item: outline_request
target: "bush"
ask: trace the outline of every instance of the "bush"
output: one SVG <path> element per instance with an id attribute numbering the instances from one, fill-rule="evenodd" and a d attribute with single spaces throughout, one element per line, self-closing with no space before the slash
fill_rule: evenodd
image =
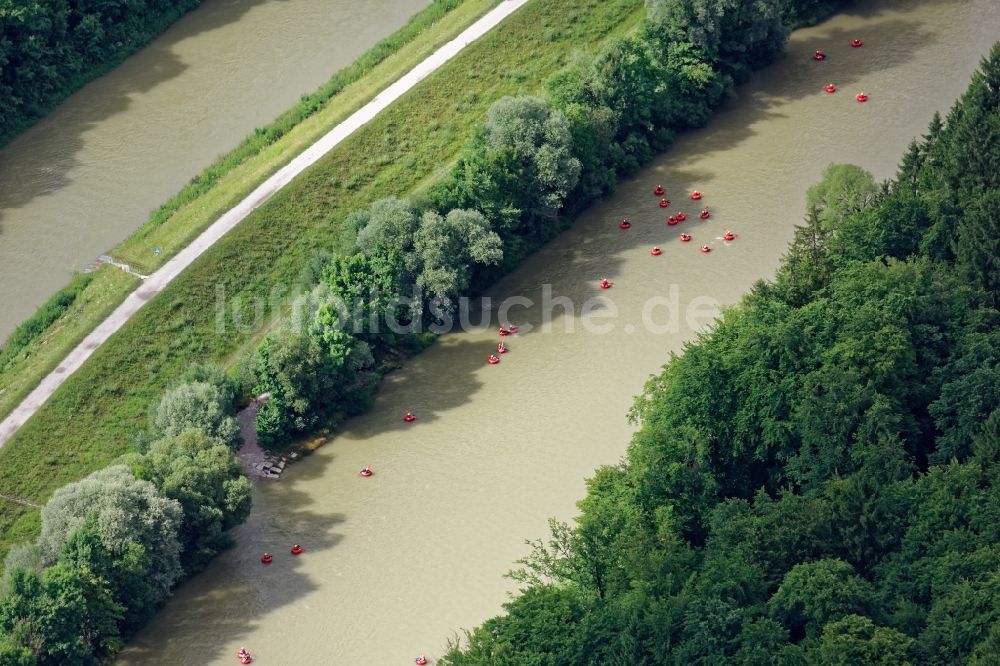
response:
<path id="1" fill-rule="evenodd" d="M 198 429 L 214 441 L 235 448 L 238 442 L 240 428 L 235 419 L 227 413 L 233 401 L 231 389 L 228 396 L 215 385 L 196 381 L 182 384 L 168 391 L 161 399 L 156 407 L 151 430 L 153 438 L 178 436 L 190 429 Z"/>

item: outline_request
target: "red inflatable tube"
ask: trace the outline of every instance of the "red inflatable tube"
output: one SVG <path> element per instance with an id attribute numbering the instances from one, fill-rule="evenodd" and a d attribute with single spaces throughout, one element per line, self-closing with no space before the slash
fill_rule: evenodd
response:
<path id="1" fill-rule="evenodd" d="M 662 186 L 658 185 L 653 190 L 654 195 L 658 196 L 662 196 L 665 192 L 664 188 Z"/>
<path id="2" fill-rule="evenodd" d="M 862 92 L 857 94 L 856 93 L 855 97 L 858 102 L 863 103 L 867 101 L 868 97 L 866 93 Z"/>
<path id="3" fill-rule="evenodd" d="M 492 354 L 491 353 L 488 357 L 488 363 L 491 365 L 495 365 L 499 363 L 500 362 L 500 358 Z"/>
<path id="4" fill-rule="evenodd" d="M 863 44 L 861 40 L 859 39 L 855 39 L 851 41 L 851 46 L 856 48 L 857 47 L 861 47 Z"/>
<path id="5" fill-rule="evenodd" d="M 606 279 L 602 279 L 599 284 L 600 288 L 605 289 L 610 289 L 613 285 L 613 283 Z"/>
<path id="6" fill-rule="evenodd" d="M 373 476 L 373 470 L 369 467 L 364 467 L 359 473 L 360 476 L 366 478 Z M 293 548 L 293 554 L 299 554 L 294 552 Z"/>
<path id="7" fill-rule="evenodd" d="M 670 201 L 666 198 L 661 198 L 661 199 L 658 204 L 660 208 L 666 208 L 670 205 Z"/>
<path id="8" fill-rule="evenodd" d="M 731 241 L 735 239 L 735 234 L 727 231 L 724 235 L 723 238 L 727 241 Z"/>
<path id="9" fill-rule="evenodd" d="M 687 214 L 683 212 L 680 212 L 676 214 L 676 218 L 679 222 L 683 222 L 684 221 L 688 218 L 688 214 Z"/>
<path id="10" fill-rule="evenodd" d="M 711 248 L 707 245 L 703 245 L 702 247 L 701 245 L 700 251 L 703 253 L 707 253 L 711 252 Z"/>
<path id="11" fill-rule="evenodd" d="M 828 93 L 834 93 L 836 92 L 836 88 L 834 84 L 830 83 L 823 86 L 824 90 Z"/>
<path id="12" fill-rule="evenodd" d="M 679 222 L 676 216 L 671 215 L 666 219 L 666 223 L 671 226 L 675 225 Z"/>
<path id="13" fill-rule="evenodd" d="M 505 344 L 501 342 L 497 346 L 497 353 L 501 354 L 505 354 L 510 349 L 505 346 Z"/>
<path id="14" fill-rule="evenodd" d="M 826 56 L 824 52 L 821 50 L 816 50 L 813 55 L 813 59 L 817 61 L 820 61 L 825 60 Z"/>
<path id="15" fill-rule="evenodd" d="M 651 255 L 654 256 L 659 256 L 662 252 L 660 248 L 655 246 L 650 250 Z"/>
<path id="16" fill-rule="evenodd" d="M 706 208 L 701 211 L 699 215 L 700 219 L 705 220 L 710 219 L 711 215 L 707 208 Z"/>
<path id="17" fill-rule="evenodd" d="M 253 660 L 252 656 L 249 651 L 244 648 L 240 648 L 236 654 L 238 660 L 243 664 L 250 664 Z"/>
<path id="18" fill-rule="evenodd" d="M 417 418 L 417 417 L 410 412 L 406 412 L 406 413 L 402 419 L 406 422 L 412 422 L 418 419 Z"/>
<path id="19" fill-rule="evenodd" d="M 702 198 L 702 194 L 698 191 L 696 190 L 691 193 L 690 198 L 693 200 L 699 200 Z"/>
<path id="20" fill-rule="evenodd" d="M 500 328 L 498 331 L 498 335 L 502 336 L 501 337 L 509 335 L 510 331 L 509 330 L 504 328 Z"/>
<path id="21" fill-rule="evenodd" d="M 426 657 L 422 655 L 416 657 L 414 661 L 418 666 L 425 666 L 429 663 Z"/>
<path id="22" fill-rule="evenodd" d="M 681 233 L 679 237 L 680 241 L 685 242 L 689 242 L 692 238 L 689 234 L 685 233 Z"/>
<path id="23" fill-rule="evenodd" d="M 304 552 L 304 548 L 297 544 L 296 544 L 290 549 L 290 553 L 293 555 L 299 555 Z"/>
<path id="24" fill-rule="evenodd" d="M 264 564 L 270 564 L 273 560 L 273 556 L 267 553 L 266 553 L 261 556 L 260 561 Z"/>
<path id="25" fill-rule="evenodd" d="M 619 227 L 624 230 L 631 228 L 631 224 L 628 220 L 624 220 L 619 223 Z"/>

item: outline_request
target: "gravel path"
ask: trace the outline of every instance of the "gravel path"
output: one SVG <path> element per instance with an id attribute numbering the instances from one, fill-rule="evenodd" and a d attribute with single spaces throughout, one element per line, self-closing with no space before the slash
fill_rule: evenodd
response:
<path id="1" fill-rule="evenodd" d="M 4 445 L 72 373 L 76 371 L 96 349 L 120 328 L 147 302 L 224 235 L 306 169 L 397 99 L 460 52 L 466 46 L 486 33 L 529 0 L 505 0 L 501 4 L 478 20 L 453 40 L 442 47 L 321 138 L 288 164 L 269 178 L 236 206 L 224 214 L 191 243 L 155 272 L 76 347 L 64 359 L 0 424 L 0 446 Z"/>

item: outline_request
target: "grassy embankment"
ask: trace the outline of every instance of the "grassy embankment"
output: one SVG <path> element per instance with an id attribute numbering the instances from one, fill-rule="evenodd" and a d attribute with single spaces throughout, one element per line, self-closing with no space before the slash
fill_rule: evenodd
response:
<path id="1" fill-rule="evenodd" d="M 0 351 L 0 414 L 7 415 L 66 354 L 119 304 L 139 283 L 138 279 L 119 269 L 105 265 L 94 273 L 76 276 L 71 284 L 56 294 L 31 318 L 20 325 Z"/>
<path id="2" fill-rule="evenodd" d="M 54 489 L 108 463 L 128 448 L 128 433 L 144 425 L 148 404 L 194 359 L 226 360 L 253 338 L 229 326 L 220 331 L 216 324 L 217 289 L 222 289 L 231 303 L 234 298 L 268 300 L 273 285 L 293 285 L 305 261 L 318 249 L 335 249 L 341 223 L 348 213 L 388 194 L 406 195 L 446 171 L 475 126 L 482 122 L 488 105 L 504 95 L 537 92 L 543 80 L 564 64 L 576 48 L 589 48 L 632 29 L 643 16 L 643 0 L 535 0 L 508 19 L 501 28 L 479 40 L 307 171 L 205 254 L 106 343 L 0 451 L 0 464 L 6 469 L 0 490 L 43 502 Z M 5 506 L 0 514 L 1 548 L 7 548 L 13 536 L 23 537 L 36 528 L 37 513 Z M 176 235 L 178 245 L 194 231 Z M 147 246 L 165 242 L 149 240 Z"/>
<path id="3" fill-rule="evenodd" d="M 153 272 L 222 214 L 300 152 L 497 4 L 498 0 L 438 0 L 412 18 L 408 24 L 379 43 L 269 125 L 254 132 L 230 153 L 224 154 L 151 215 L 151 219 L 110 254 L 144 274 Z M 0 352 L 0 416 L 5 416 L 109 313 L 138 285 L 121 271 L 101 269 L 62 318 L 50 323 L 6 359 Z M 31 324 L 45 318 L 44 308 L 20 326 L 35 329 Z M 152 253 L 155 247 L 163 248 L 159 255 Z"/>

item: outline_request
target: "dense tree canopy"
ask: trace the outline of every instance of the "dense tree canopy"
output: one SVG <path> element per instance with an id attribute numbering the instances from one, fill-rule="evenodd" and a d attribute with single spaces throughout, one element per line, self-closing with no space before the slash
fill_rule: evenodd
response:
<path id="1" fill-rule="evenodd" d="M 256 429 L 260 443 L 266 446 L 282 446 L 293 436 L 314 428 L 321 418 L 356 412 L 366 404 L 374 388 L 374 358 L 367 342 L 344 327 L 345 320 L 339 309 L 328 303 L 321 303 L 309 322 L 308 331 L 299 331 L 287 326 L 268 336 L 257 353 L 254 392 L 268 397 L 257 413 Z"/>
<path id="2" fill-rule="evenodd" d="M 152 444 L 147 453 L 129 458 L 137 477 L 150 481 L 168 498 L 178 502 L 184 515 L 178 532 L 182 547 L 181 563 L 186 573 L 191 574 L 203 568 L 214 555 L 232 543 L 227 530 L 248 518 L 251 502 L 251 485 L 233 456 L 230 448 L 198 429 L 188 429 L 179 435 L 167 437 Z"/>
<path id="3" fill-rule="evenodd" d="M 421 270 L 416 282 L 429 298 L 454 305 L 457 298 L 468 293 L 474 265 L 496 265 L 503 257 L 502 242 L 499 236 L 491 230 L 489 222 L 479 212 L 471 210 L 453 209 L 444 217 L 430 210 L 424 214 L 414 240 L 414 249 L 421 262 Z"/>
<path id="4" fill-rule="evenodd" d="M 651 27 L 660 33 L 660 41 L 669 52 L 672 44 L 690 45 L 708 61 L 721 64 L 724 72 L 742 79 L 753 68 L 769 63 L 782 51 L 789 27 L 783 21 L 787 0 L 754 0 L 750 2 L 742 0 L 648 0 Z"/>
<path id="5" fill-rule="evenodd" d="M 0 665 L 106 663 L 122 647 L 124 640 L 150 619 L 180 579 L 202 569 L 212 556 L 232 543 L 225 531 L 245 520 L 250 510 L 251 486 L 234 457 L 228 436 L 220 437 L 219 423 L 231 423 L 234 397 L 230 381 L 215 366 L 195 365 L 185 374 L 179 387 L 168 391 L 159 404 L 174 401 L 169 410 L 154 410 L 154 417 L 170 414 L 166 421 L 154 418 L 153 431 L 139 438 L 137 452 L 124 456 L 121 462 L 59 489 L 42 510 L 42 531 L 36 543 L 17 546 L 8 553 L 0 586 Z M 190 426 L 175 435 L 162 436 L 178 423 L 195 421 L 209 431 Z M 193 388 L 197 399 L 186 402 L 176 397 Z"/>
<path id="6" fill-rule="evenodd" d="M 546 240 L 557 227 L 557 215 L 566 197 L 578 182 L 582 164 L 572 155 L 572 134 L 566 115 L 538 97 L 505 97 L 494 103 L 489 110 L 485 126 L 447 180 L 436 186 L 431 197 L 438 209 L 471 208 L 481 212 L 497 231 L 506 237 L 518 236 Z"/>
<path id="7" fill-rule="evenodd" d="M 85 82 L 143 45 L 183 13 L 200 4 L 201 0 L 119 0 L 115 2 L 83 2 L 76 0 L 6 0 L 0 3 L 0 146 L 22 128 L 41 117 L 55 104 Z"/>
<path id="8" fill-rule="evenodd" d="M 153 431 L 158 436 L 174 437 L 191 428 L 198 428 L 215 441 L 228 446 L 234 446 L 239 433 L 239 427 L 234 418 L 227 413 L 228 406 L 225 401 L 225 397 L 217 386 L 203 382 L 192 382 L 179 385 L 165 394 L 157 406 L 153 423 Z"/>
<path id="9" fill-rule="evenodd" d="M 122 645 L 117 626 L 123 617 L 122 607 L 114 601 L 106 588 L 90 569 L 75 567 L 66 562 L 60 562 L 40 575 L 32 571 L 14 570 L 8 585 L 9 591 L 0 603 L 0 631 L 10 636 L 23 647 L 0 648 L 0 663 L 13 666 L 35 664 L 93 664 L 114 654 Z"/>
<path id="10" fill-rule="evenodd" d="M 773 282 L 762 283 L 650 380 L 631 413 L 640 425 L 622 465 L 601 469 L 590 482 L 575 526 L 554 524 L 552 540 L 539 544 L 513 576 L 527 586 L 502 616 L 489 620 L 441 660 L 446 664 L 993 664 L 1000 641 L 1000 363 L 998 355 L 996 293 L 990 276 L 998 258 L 986 239 L 1000 237 L 1000 218 L 995 212 L 1000 44 L 996 45 L 955 108 L 904 155 L 898 179 L 880 186 L 856 166 L 832 165 L 808 195 L 809 212 Z"/>
<path id="11" fill-rule="evenodd" d="M 155 568 L 150 573 L 156 584 L 167 590 L 180 575 L 179 558 L 180 548 L 176 536 L 181 517 L 180 505 L 175 501 L 163 497 L 152 483 L 138 479 L 124 465 L 115 465 L 93 473 L 81 481 L 60 488 L 42 510 L 42 529 L 39 541 L 45 563 L 52 563 L 57 560 L 70 536 L 92 520 L 103 546 L 113 553 L 123 553 L 135 542 L 151 557 L 155 558 Z"/>

